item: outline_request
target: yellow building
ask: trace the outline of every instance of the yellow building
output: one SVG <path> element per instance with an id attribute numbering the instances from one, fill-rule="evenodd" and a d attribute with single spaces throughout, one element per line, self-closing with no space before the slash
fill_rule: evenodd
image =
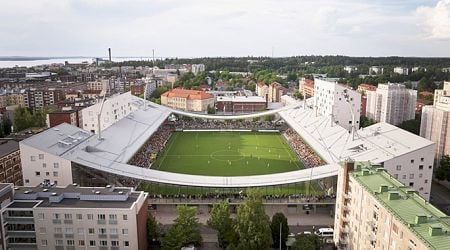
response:
<path id="1" fill-rule="evenodd" d="M 203 91 L 191 90 L 180 89 L 176 88 L 168 91 L 161 95 L 161 104 L 169 107 L 186 111 L 201 112 L 206 112 L 208 107 L 214 108 L 214 96 Z"/>

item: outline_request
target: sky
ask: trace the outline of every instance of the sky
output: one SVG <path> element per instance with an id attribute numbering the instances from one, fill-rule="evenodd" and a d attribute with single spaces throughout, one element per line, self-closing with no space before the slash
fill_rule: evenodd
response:
<path id="1" fill-rule="evenodd" d="M 0 56 L 107 56 L 107 48 L 111 46 L 113 56 L 151 56 L 153 48 L 157 57 L 271 56 L 323 55 L 378 56 L 450 57 L 450 0 L 265 0 L 13 0 L 0 0 Z"/>

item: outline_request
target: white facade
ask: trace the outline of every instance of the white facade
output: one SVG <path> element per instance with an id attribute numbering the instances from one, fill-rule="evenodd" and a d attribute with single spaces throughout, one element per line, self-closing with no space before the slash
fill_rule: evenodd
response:
<path id="1" fill-rule="evenodd" d="M 128 92 L 123 94 L 114 96 L 109 98 L 105 100 L 103 108 L 101 115 L 101 129 L 103 130 L 110 126 L 116 122 L 123 118 L 132 112 L 136 111 L 139 107 L 133 104 L 133 97 L 130 92 Z M 100 102 L 96 104 L 86 108 L 82 110 L 83 124 L 83 129 L 93 132 L 98 134 L 98 114 L 100 111 L 102 103 Z"/>
<path id="2" fill-rule="evenodd" d="M 72 183 L 72 174 L 71 161 L 65 159 L 59 156 L 38 149 L 20 142 L 19 145 L 21 154 L 20 154 L 22 165 L 23 180 L 24 186 L 37 186 L 44 182 L 52 183 L 56 186 L 66 186 Z"/>
<path id="3" fill-rule="evenodd" d="M 205 65 L 203 64 L 192 64 L 191 67 L 191 71 L 194 75 L 198 75 L 197 74 L 205 71 Z"/>
<path id="4" fill-rule="evenodd" d="M 408 75 L 409 73 L 409 69 L 405 67 L 396 67 L 393 69 L 394 73 L 395 73 L 403 75 Z"/>
<path id="5" fill-rule="evenodd" d="M 351 73 L 357 70 L 357 67 L 355 66 L 346 66 L 344 67 L 344 71 L 345 71 L 350 74 Z"/>
<path id="6" fill-rule="evenodd" d="M 315 78 L 314 108 L 316 109 L 317 113 L 323 116 L 330 117 L 339 125 L 349 130 L 351 129 L 353 121 L 352 114 L 354 115 L 354 125 L 355 129 L 359 129 L 361 98 L 361 94 L 342 85 L 336 84 L 338 83 Z"/>
<path id="7" fill-rule="evenodd" d="M 397 125 L 407 120 L 411 120 L 415 118 L 415 111 L 417 96 L 417 91 L 408 89 L 403 85 L 401 84 L 387 83 L 389 84 L 379 84 L 376 91 L 367 91 L 367 98 L 366 113 L 367 117 L 379 122 L 386 122 L 395 125 Z"/>
<path id="8" fill-rule="evenodd" d="M 104 96 L 107 93 L 108 89 L 111 89 L 110 82 L 109 80 L 105 79 L 99 81 L 89 82 L 87 84 L 87 88 L 93 90 L 99 90 L 101 91 L 100 96 Z"/>
<path id="9" fill-rule="evenodd" d="M 371 66 L 369 69 L 369 75 L 374 74 L 378 75 L 379 74 L 383 74 L 384 72 L 384 68 L 379 66 Z"/>

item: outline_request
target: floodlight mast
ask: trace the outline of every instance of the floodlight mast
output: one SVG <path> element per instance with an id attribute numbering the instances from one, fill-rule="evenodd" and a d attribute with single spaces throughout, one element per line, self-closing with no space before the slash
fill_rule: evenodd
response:
<path id="1" fill-rule="evenodd" d="M 101 136 L 101 116 L 105 101 L 106 101 L 106 94 L 105 94 L 102 100 L 102 102 L 99 113 L 97 114 L 98 122 L 98 140 L 102 140 L 103 138 Z"/>

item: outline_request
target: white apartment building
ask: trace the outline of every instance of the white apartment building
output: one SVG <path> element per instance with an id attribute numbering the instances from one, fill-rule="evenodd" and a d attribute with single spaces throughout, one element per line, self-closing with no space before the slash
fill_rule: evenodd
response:
<path id="1" fill-rule="evenodd" d="M 429 105 L 422 108 L 422 114 L 420 134 L 421 136 L 430 140 L 436 143 L 436 149 L 435 156 L 437 161 L 439 162 L 443 155 L 450 155 L 450 82 L 444 82 L 443 90 L 435 90 L 434 102 L 433 106 Z"/>
<path id="2" fill-rule="evenodd" d="M 346 66 L 344 67 L 344 71 L 345 71 L 350 74 L 351 73 L 355 72 L 356 70 L 357 72 L 357 67 L 355 66 Z"/>
<path id="3" fill-rule="evenodd" d="M 337 82 L 324 80 L 317 78 L 314 81 L 314 107 L 317 113 L 323 116 L 331 117 L 335 123 L 349 130 L 351 129 L 354 120 L 354 128 L 358 130 L 359 126 L 361 101 L 361 94 L 343 85 L 338 84 Z"/>
<path id="4" fill-rule="evenodd" d="M 386 122 L 395 125 L 402 123 L 403 121 L 410 120 L 415 118 L 415 111 L 417 96 L 417 91 L 408 89 L 403 84 L 390 83 L 386 84 L 378 84 L 376 91 L 366 91 L 367 98 L 366 113 L 367 117 L 379 122 Z"/>
<path id="5" fill-rule="evenodd" d="M 383 74 L 384 72 L 384 68 L 379 66 L 372 66 L 370 67 L 369 68 L 369 75 L 376 74 L 374 75 Z"/>
<path id="6" fill-rule="evenodd" d="M 75 184 L 62 188 L 57 188 L 48 186 L 28 187 L 13 187 L 8 184 L 0 184 L 0 192 L 9 198 L 3 200 L 1 210 L 2 234 L 2 242 L 5 249 L 111 249 L 115 250 L 124 249 L 136 249 L 143 250 L 147 249 L 146 223 L 148 211 L 147 193 L 134 191 L 130 188 L 117 188 L 110 186 L 103 188 L 79 187 Z"/>
<path id="7" fill-rule="evenodd" d="M 395 73 L 403 75 L 409 75 L 409 69 L 405 67 L 396 67 L 393 69 L 394 73 Z"/>
<path id="8" fill-rule="evenodd" d="M 269 91 L 269 87 L 265 84 L 261 82 L 256 84 L 255 91 L 257 96 L 260 96 L 264 98 L 268 98 Z"/>
<path id="9" fill-rule="evenodd" d="M 101 114 L 101 130 L 105 129 L 126 116 L 135 111 L 141 106 L 143 105 L 143 100 L 130 94 L 132 92 L 126 92 L 126 93 L 110 97 L 105 100 Z M 82 109 L 83 124 L 82 128 L 88 131 L 98 134 L 98 115 L 102 106 L 102 101 L 96 104 L 86 108 Z"/>
<path id="10" fill-rule="evenodd" d="M 450 229 L 446 215 L 421 197 L 414 191 L 396 180 L 383 169 L 378 166 L 372 166 L 366 162 L 348 162 L 339 170 L 338 179 L 333 240 L 339 249 L 406 249 L 410 250 L 429 249 L 443 250 L 448 248 L 450 244 L 450 237 L 447 233 Z"/>
<path id="11" fill-rule="evenodd" d="M 195 75 L 199 74 L 200 73 L 205 71 L 205 65 L 203 64 L 192 64 L 191 67 L 191 72 Z"/>

